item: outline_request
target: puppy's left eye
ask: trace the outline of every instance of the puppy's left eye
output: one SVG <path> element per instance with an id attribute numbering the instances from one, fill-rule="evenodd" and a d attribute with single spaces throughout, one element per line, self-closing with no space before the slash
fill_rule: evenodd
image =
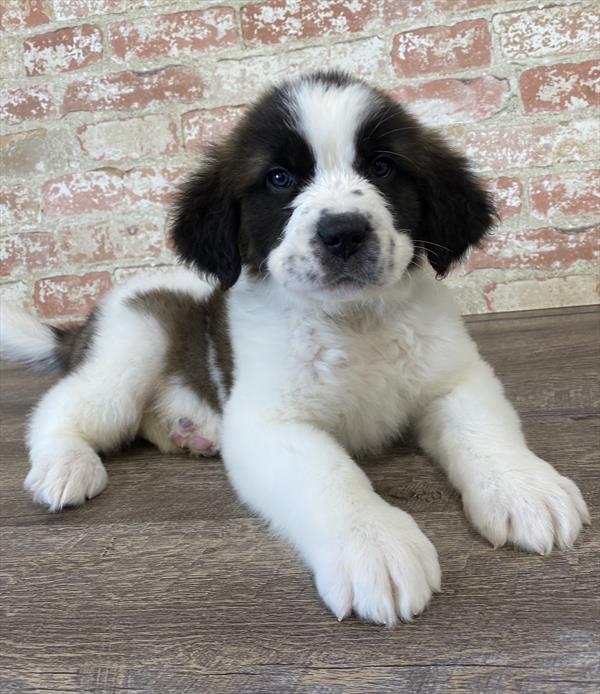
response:
<path id="1" fill-rule="evenodd" d="M 380 178 L 387 177 L 392 173 L 393 169 L 393 162 L 387 157 L 380 156 L 376 158 L 371 162 L 370 167 L 370 171 L 373 176 Z"/>
<path id="2" fill-rule="evenodd" d="M 272 168 L 267 175 L 267 179 L 272 188 L 279 190 L 283 190 L 288 189 L 294 186 L 296 182 L 294 177 L 286 170 L 282 168 Z"/>

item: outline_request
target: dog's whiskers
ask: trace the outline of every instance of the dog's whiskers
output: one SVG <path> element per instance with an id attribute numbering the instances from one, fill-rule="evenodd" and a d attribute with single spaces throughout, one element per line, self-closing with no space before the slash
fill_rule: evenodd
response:
<path id="1" fill-rule="evenodd" d="M 421 126 L 407 126 L 405 127 L 397 128 L 392 130 L 386 131 L 387 132 L 381 134 L 381 138 L 386 137 L 397 132 L 401 132 L 410 130 L 421 129 Z"/>
<path id="2" fill-rule="evenodd" d="M 419 243 L 427 245 L 432 245 L 443 249 L 451 253 L 452 253 L 452 250 L 446 246 L 442 245 L 443 244 L 435 243 L 430 241 L 419 239 L 413 239 L 414 244 L 415 243 Z"/>
<path id="3" fill-rule="evenodd" d="M 439 257 L 439 253 L 436 253 L 435 251 L 426 248 L 417 244 L 414 244 L 414 247 L 417 249 L 433 255 L 436 257 Z"/>
<path id="4" fill-rule="evenodd" d="M 390 112 L 386 109 L 379 120 L 372 129 L 367 136 L 367 139 L 371 138 L 375 132 L 382 124 L 386 122 L 395 115 L 395 111 L 393 110 Z"/>

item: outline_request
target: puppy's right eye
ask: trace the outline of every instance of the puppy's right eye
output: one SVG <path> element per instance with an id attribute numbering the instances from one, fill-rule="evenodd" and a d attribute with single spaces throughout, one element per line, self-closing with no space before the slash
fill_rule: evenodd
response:
<path id="1" fill-rule="evenodd" d="M 296 182 L 294 177 L 286 170 L 282 168 L 272 168 L 267 175 L 267 181 L 272 188 L 276 190 L 283 190 L 291 188 L 295 185 Z"/>

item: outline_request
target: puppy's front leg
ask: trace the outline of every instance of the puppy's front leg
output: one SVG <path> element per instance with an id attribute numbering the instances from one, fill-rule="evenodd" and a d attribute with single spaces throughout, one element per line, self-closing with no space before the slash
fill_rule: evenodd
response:
<path id="1" fill-rule="evenodd" d="M 422 611 L 434 591 L 440 588 L 440 569 L 435 548 L 408 514 L 388 504 L 375 493 L 367 477 L 331 436 L 307 424 L 275 421 L 266 417 L 251 416 L 247 406 L 238 408 L 230 403 L 224 417 L 223 456 L 232 482 L 242 500 L 264 517 L 297 548 L 314 573 L 318 591 L 326 604 L 340 621 L 353 610 L 359 617 L 377 623 L 394 624 L 398 619 L 409 620 Z"/>
<path id="2" fill-rule="evenodd" d="M 463 373 L 449 392 L 432 400 L 424 410 L 418 422 L 420 443 L 445 469 L 451 482 L 461 493 L 466 514 L 476 528 L 496 547 L 510 542 L 528 551 L 545 554 L 550 552 L 555 544 L 562 549 L 572 546 L 584 523 L 590 523 L 588 510 L 579 490 L 575 484 L 529 450 L 522 433 L 518 416 L 504 395 L 502 387 L 489 366 L 478 357 L 471 368 Z"/>

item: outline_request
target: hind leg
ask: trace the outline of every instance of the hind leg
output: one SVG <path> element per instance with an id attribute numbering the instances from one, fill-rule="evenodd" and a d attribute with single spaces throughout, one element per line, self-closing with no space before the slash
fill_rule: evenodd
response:
<path id="1" fill-rule="evenodd" d="M 40 401 L 31 418 L 28 438 L 31 467 L 24 486 L 32 492 L 35 500 L 55 511 L 69 505 L 78 505 L 101 492 L 107 484 L 107 473 L 97 452 L 114 449 L 136 434 L 142 415 L 163 366 L 166 343 L 160 326 L 151 318 L 138 314 L 119 301 L 104 307 L 95 338 L 83 363 L 54 386 Z"/>
<path id="2" fill-rule="evenodd" d="M 46 506 L 52 511 L 57 511 L 65 506 L 80 505 L 88 498 L 94 497 L 104 489 L 107 483 L 107 472 L 99 456 L 89 444 L 79 436 L 63 434 L 53 436 L 51 444 L 40 450 L 38 441 L 35 448 L 30 450 L 31 469 L 25 480 L 25 488 L 31 492 L 35 501 Z"/>
<path id="3" fill-rule="evenodd" d="M 183 383 L 176 377 L 172 377 L 159 388 L 152 406 L 144 415 L 140 428 L 140 434 L 155 445 L 164 453 L 171 453 L 183 449 L 193 454 L 207 457 L 216 455 L 220 446 L 221 416 L 204 400 L 189 387 Z"/>
<path id="4" fill-rule="evenodd" d="M 180 447 L 176 445 L 170 436 L 168 424 L 152 409 L 144 413 L 139 430 L 139 435 L 147 441 L 151 443 L 163 453 L 168 454 L 176 453 L 180 451 Z"/>

